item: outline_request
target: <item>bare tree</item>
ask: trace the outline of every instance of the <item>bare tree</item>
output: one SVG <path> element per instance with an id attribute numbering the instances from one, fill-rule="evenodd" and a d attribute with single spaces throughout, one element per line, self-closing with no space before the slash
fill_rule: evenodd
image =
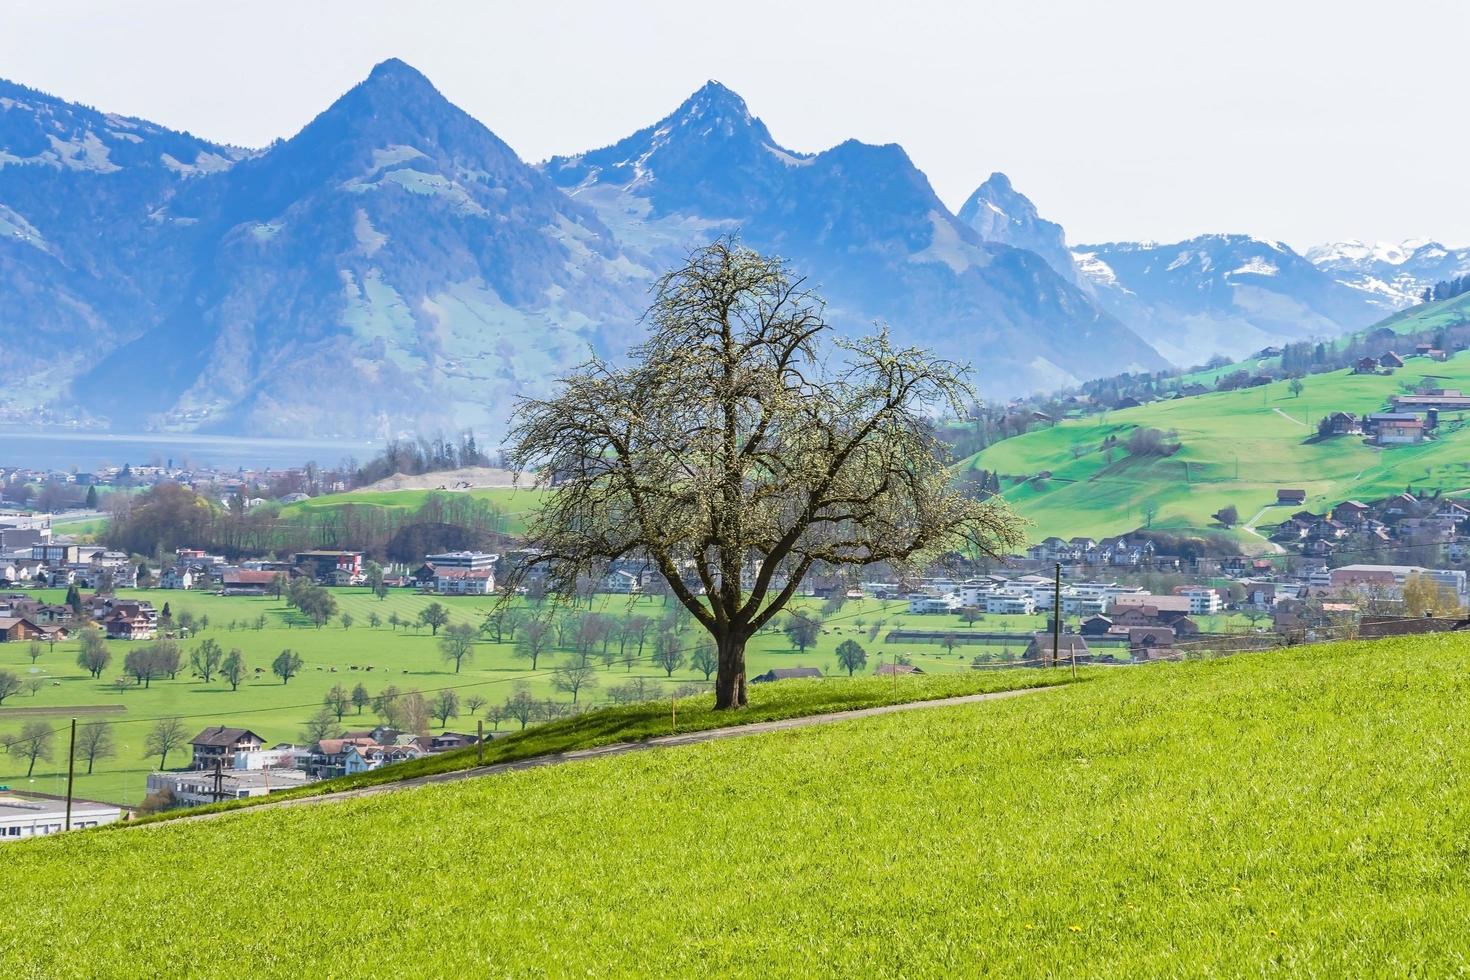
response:
<path id="1" fill-rule="evenodd" d="M 8 697 L 18 693 L 22 688 L 22 680 L 14 673 L 7 670 L 0 670 L 0 705 Z"/>
<path id="2" fill-rule="evenodd" d="M 332 712 L 339 723 L 352 703 L 352 699 L 346 690 L 341 684 L 336 684 L 325 695 L 323 705 Z"/>
<path id="3" fill-rule="evenodd" d="M 50 761 L 54 744 L 55 732 L 46 722 L 37 720 L 25 723 L 19 735 L 12 738 L 7 745 L 8 751 L 19 756 L 28 762 L 26 778 L 32 777 L 37 759 Z"/>
<path id="4" fill-rule="evenodd" d="M 201 641 L 191 652 L 190 661 L 191 666 L 205 683 L 209 683 L 222 664 L 225 655 L 220 645 L 212 638 Z"/>
<path id="5" fill-rule="evenodd" d="M 95 762 L 100 759 L 112 757 L 115 753 L 115 745 L 110 724 L 102 722 L 89 722 L 79 727 L 77 737 L 77 747 L 87 764 L 87 775 L 92 774 Z"/>
<path id="6" fill-rule="evenodd" d="M 396 729 L 401 727 L 402 711 L 400 702 L 401 698 L 401 691 L 395 686 L 389 685 L 373 700 L 372 705 L 374 712 L 382 721 L 385 726 Z"/>
<path id="7" fill-rule="evenodd" d="M 473 659 L 478 630 L 467 622 L 447 626 L 438 641 L 443 659 L 453 663 L 455 672 L 459 673 L 463 660 Z"/>
<path id="8" fill-rule="evenodd" d="M 90 625 L 83 629 L 80 635 L 80 647 L 77 660 L 78 666 L 87 671 L 96 680 L 111 662 L 111 654 L 102 631 Z"/>
<path id="9" fill-rule="evenodd" d="M 481 710 L 487 705 L 487 701 L 482 695 L 470 695 L 465 700 L 466 709 L 468 714 L 472 716 L 477 716 Z"/>
<path id="10" fill-rule="evenodd" d="M 666 676 L 671 677 L 674 670 L 682 668 L 686 662 L 685 654 L 679 643 L 679 639 L 676 634 L 669 632 L 661 632 L 655 637 L 652 663 L 666 671 Z"/>
<path id="11" fill-rule="evenodd" d="M 896 349 L 885 332 L 857 341 L 836 341 L 837 357 L 825 358 L 823 304 L 779 263 L 723 239 L 692 254 L 685 265 L 661 278 L 648 318 L 650 333 L 624 368 L 595 359 L 565 379 L 558 397 L 520 401 L 507 457 L 518 470 L 534 467 L 551 492 L 528 529 L 527 543 L 539 551 L 512 575 L 517 581 L 544 565 L 549 590 L 564 598 L 625 554 L 646 555 L 684 609 L 717 641 L 716 708 L 735 708 L 746 704 L 745 647 L 749 638 L 787 605 L 813 566 L 860 567 L 879 562 L 910 565 L 955 550 L 995 556 L 1021 543 L 1020 524 L 997 497 L 975 502 L 950 480 L 946 449 L 933 435 L 933 414 L 946 407 L 958 415 L 973 397 L 960 366 L 915 349 Z"/>
<path id="12" fill-rule="evenodd" d="M 516 641 L 514 653 L 517 658 L 530 659 L 533 671 L 538 668 L 539 657 L 549 651 L 553 644 L 553 627 L 542 618 L 537 618 L 527 621 L 521 631 L 521 637 Z"/>
<path id="13" fill-rule="evenodd" d="M 702 673 L 707 682 L 718 666 L 718 654 L 715 645 L 711 639 L 707 638 L 696 643 L 690 657 L 690 666 Z"/>
<path id="14" fill-rule="evenodd" d="M 460 700 L 457 693 L 452 690 L 446 689 L 438 692 L 430 702 L 429 709 L 433 716 L 439 720 L 439 727 L 446 728 L 449 718 L 459 717 L 460 705 Z"/>
<path id="15" fill-rule="evenodd" d="M 247 671 L 247 665 L 243 653 L 237 648 L 233 648 L 221 663 L 220 672 L 222 677 L 230 684 L 232 691 L 237 690 L 239 685 L 246 675 Z"/>
<path id="16" fill-rule="evenodd" d="M 536 719 L 539 715 L 539 703 L 530 692 L 529 688 L 520 685 L 507 700 L 503 708 L 505 717 L 519 721 L 522 731 L 529 722 Z"/>
<path id="17" fill-rule="evenodd" d="M 166 766 L 166 760 L 169 753 L 185 744 L 187 736 L 185 726 L 180 718 L 165 718 L 157 721 L 146 736 L 144 752 L 148 755 L 158 755 L 160 759 L 158 769 L 163 770 Z"/>
<path id="18" fill-rule="evenodd" d="M 574 657 L 569 659 L 555 669 L 552 682 L 555 689 L 560 692 L 570 694 L 573 704 L 577 703 L 580 690 L 597 686 L 593 665 Z"/>
<path id="19" fill-rule="evenodd" d="M 340 731 L 340 717 L 336 714 L 334 706 L 326 705 L 308 719 L 302 736 L 307 745 L 315 745 L 324 739 L 335 738 Z"/>
<path id="20" fill-rule="evenodd" d="M 33 640 L 29 643 L 27 653 L 33 665 L 46 651 L 45 645 L 38 640 Z"/>

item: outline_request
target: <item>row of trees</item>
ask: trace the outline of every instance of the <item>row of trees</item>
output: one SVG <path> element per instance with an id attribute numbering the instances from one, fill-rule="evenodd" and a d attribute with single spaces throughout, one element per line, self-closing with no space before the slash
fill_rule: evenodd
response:
<path id="1" fill-rule="evenodd" d="M 103 500 L 110 517 L 102 539 L 108 546 L 132 554 L 160 558 L 181 546 L 200 547 L 233 558 L 287 553 L 316 548 L 360 550 L 374 559 L 411 562 L 428 552 L 493 547 L 503 542 L 508 520 L 504 511 L 487 501 L 464 494 L 430 494 L 418 508 L 402 509 L 353 504 L 286 511 L 271 503 L 251 508 L 217 505 L 210 496 L 177 483 L 162 482 L 139 494 L 112 494 Z"/>
<path id="2" fill-rule="evenodd" d="M 47 722 L 38 720 L 25 723 L 19 733 L 0 739 L 0 747 L 6 754 L 21 758 L 27 765 L 26 778 L 32 777 L 37 761 L 50 761 L 54 758 L 63 729 L 52 728 Z M 77 727 L 76 758 L 86 763 L 86 774 L 91 775 L 98 761 L 116 756 L 118 747 L 112 724 L 98 721 L 85 723 Z M 150 728 L 144 740 L 144 758 L 159 757 L 159 769 L 165 769 L 168 755 L 185 745 L 188 735 L 182 719 L 174 717 L 157 720 Z"/>

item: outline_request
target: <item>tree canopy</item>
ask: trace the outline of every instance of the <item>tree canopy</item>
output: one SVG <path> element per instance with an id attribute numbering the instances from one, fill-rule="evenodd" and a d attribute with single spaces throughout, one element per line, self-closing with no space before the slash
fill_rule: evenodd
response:
<path id="1" fill-rule="evenodd" d="M 613 559 L 635 554 L 649 559 L 680 603 L 715 638 L 719 651 L 715 706 L 727 709 L 745 704 L 745 642 L 785 606 L 813 568 L 922 563 L 954 550 L 993 555 L 1020 543 L 1020 523 L 998 499 L 975 501 L 951 481 L 946 448 L 934 435 L 933 420 L 941 409 L 958 413 L 974 395 L 964 381 L 964 367 L 915 348 L 895 348 L 885 330 L 858 340 L 835 339 L 824 317 L 823 302 L 782 264 L 724 239 L 691 254 L 686 264 L 660 279 L 647 321 L 650 332 L 623 367 L 595 358 L 564 379 L 555 397 L 520 401 L 507 457 L 518 470 L 533 469 L 552 493 L 527 530 L 535 554 L 516 574 L 544 565 L 550 593 L 575 596 L 578 583 L 601 574 Z"/>

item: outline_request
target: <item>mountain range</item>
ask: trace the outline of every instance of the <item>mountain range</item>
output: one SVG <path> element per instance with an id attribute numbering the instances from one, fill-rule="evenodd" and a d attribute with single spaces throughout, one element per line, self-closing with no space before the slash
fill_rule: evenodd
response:
<path id="1" fill-rule="evenodd" d="M 404 62 L 387 60 L 293 136 L 257 150 L 235 148 L 0 81 L 0 339 L 13 370 L 0 380 L 0 421 L 79 421 L 121 430 L 172 429 L 257 435 L 374 437 L 470 427 L 497 434 L 518 395 L 547 392 L 556 377 L 592 353 L 616 357 L 637 337 L 651 282 L 695 247 L 723 234 L 783 257 L 828 299 L 829 319 L 848 334 L 886 323 L 898 338 L 971 363 L 983 397 L 1005 397 L 1123 371 L 1150 370 L 1293 337 L 1342 333 L 1409 302 L 1424 276 L 1446 277 L 1466 256 L 1423 245 L 1398 261 L 1341 247 L 1306 256 L 1240 236 L 1213 236 L 1171 246 L 1120 244 L 1069 248 L 1061 225 L 1044 219 L 1004 174 L 992 174 L 954 215 L 900 146 L 847 141 L 815 154 L 783 147 L 736 93 L 711 81 L 661 120 L 605 148 L 530 164 Z"/>

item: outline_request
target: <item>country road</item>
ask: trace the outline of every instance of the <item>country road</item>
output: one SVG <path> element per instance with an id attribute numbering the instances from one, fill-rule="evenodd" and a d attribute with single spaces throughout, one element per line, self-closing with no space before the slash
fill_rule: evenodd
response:
<path id="1" fill-rule="evenodd" d="M 966 705 L 1053 690 L 1063 684 L 887 705 L 661 736 L 637 742 L 619 743 L 413 778 L 336 793 L 290 798 L 224 811 L 187 816 L 140 825 L 140 828 L 164 827 L 183 822 L 209 820 L 258 809 L 323 804 L 361 798 L 435 784 L 448 783 L 552 765 L 599 759 L 652 749 L 670 748 L 737 737 L 777 732 L 909 711 Z"/>

